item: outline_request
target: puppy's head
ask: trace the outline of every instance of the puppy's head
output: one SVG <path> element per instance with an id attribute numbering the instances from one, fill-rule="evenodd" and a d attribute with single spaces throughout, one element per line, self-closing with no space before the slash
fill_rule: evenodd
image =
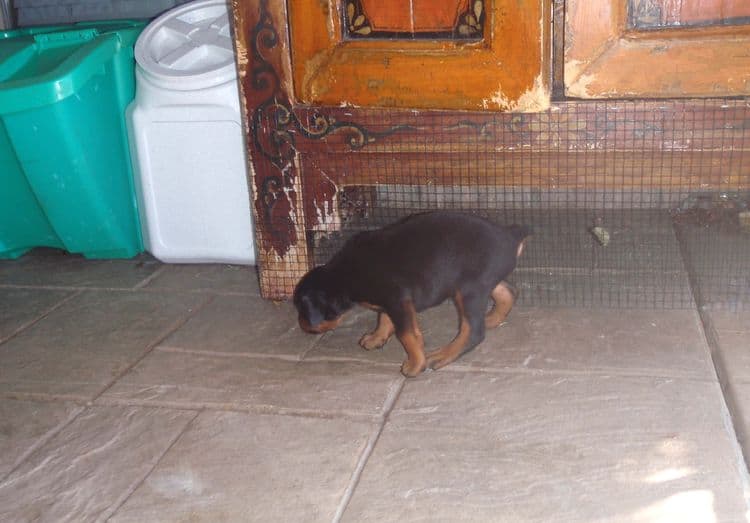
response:
<path id="1" fill-rule="evenodd" d="M 310 271 L 300 280 L 294 292 L 293 301 L 298 313 L 300 327 L 308 333 L 321 333 L 336 328 L 341 320 L 342 314 L 352 307 L 352 303 L 335 278 L 325 266 L 321 266 Z"/>

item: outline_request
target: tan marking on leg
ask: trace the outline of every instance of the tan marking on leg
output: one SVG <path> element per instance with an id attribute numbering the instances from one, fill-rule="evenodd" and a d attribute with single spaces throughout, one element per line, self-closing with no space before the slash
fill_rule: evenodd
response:
<path id="1" fill-rule="evenodd" d="M 407 377 L 414 377 L 421 373 L 426 367 L 426 359 L 424 349 L 424 342 L 423 337 L 417 322 L 416 312 L 412 303 L 409 301 L 404 304 L 404 308 L 406 313 L 406 325 L 404 331 L 396 335 L 402 344 L 407 354 L 407 359 L 402 363 L 401 372 Z"/>
<path id="2" fill-rule="evenodd" d="M 490 329 L 501 325 L 505 320 L 515 301 L 516 293 L 507 283 L 502 282 L 495 287 L 491 294 L 494 304 L 493 308 L 485 317 L 485 326 Z"/>
<path id="3" fill-rule="evenodd" d="M 471 329 L 465 314 L 463 303 L 463 299 L 460 292 L 456 292 L 454 299 L 454 303 L 458 312 L 460 321 L 459 330 L 454 339 L 447 345 L 427 354 L 427 366 L 435 370 L 444 367 L 459 357 L 464 350 L 469 340 Z"/>
<path id="4" fill-rule="evenodd" d="M 360 346 L 367 350 L 371 350 L 382 347 L 388 340 L 394 332 L 395 328 L 390 317 L 384 312 L 380 312 L 378 315 L 378 321 L 376 329 L 370 333 L 366 333 L 359 341 Z"/>
<path id="5" fill-rule="evenodd" d="M 374 311 L 378 311 L 378 312 L 382 311 L 382 308 L 376 305 L 371 304 L 367 302 L 358 302 L 359 305 Z"/>

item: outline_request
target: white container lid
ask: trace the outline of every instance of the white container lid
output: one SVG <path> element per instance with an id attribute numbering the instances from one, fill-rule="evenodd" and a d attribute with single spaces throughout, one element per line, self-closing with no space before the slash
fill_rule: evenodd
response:
<path id="1" fill-rule="evenodd" d="M 199 0 L 171 10 L 151 22 L 141 34 L 135 46 L 135 58 L 142 71 L 151 81 L 160 86 L 181 91 L 185 90 L 204 89 L 236 80 L 237 75 L 228 9 L 226 0 Z"/>

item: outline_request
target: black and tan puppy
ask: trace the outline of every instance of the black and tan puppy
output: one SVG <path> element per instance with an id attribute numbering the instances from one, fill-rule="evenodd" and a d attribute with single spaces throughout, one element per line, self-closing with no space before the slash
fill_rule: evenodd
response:
<path id="1" fill-rule="evenodd" d="M 486 328 L 494 328 L 502 323 L 512 307 L 516 293 L 504 280 L 514 269 L 528 233 L 523 227 L 515 225 L 502 227 L 476 216 L 446 211 L 437 211 L 413 215 L 383 229 L 360 233 L 349 240 L 330 262 L 307 273 L 298 284 L 294 293 L 294 303 L 298 311 L 300 325 L 306 332 L 319 333 L 333 329 L 339 324 L 342 314 L 358 303 L 379 312 L 376 330 L 361 337 L 360 345 L 368 350 L 382 347 L 394 332 L 408 354 L 402 368 L 403 375 L 415 377 L 426 368 L 438 369 L 448 364 L 483 341 Z M 423 338 L 417 320 L 416 313 L 439 304 L 449 298 L 453 300 L 459 315 L 459 331 L 455 338 L 445 346 L 425 354 Z M 492 310 L 485 314 L 490 297 L 495 302 Z"/>

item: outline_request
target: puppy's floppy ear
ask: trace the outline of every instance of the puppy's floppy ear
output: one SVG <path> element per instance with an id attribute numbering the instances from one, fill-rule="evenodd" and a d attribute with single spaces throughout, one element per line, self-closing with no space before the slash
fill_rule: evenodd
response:
<path id="1" fill-rule="evenodd" d="M 341 281 L 333 274 L 329 271 L 321 271 L 318 289 L 320 293 L 319 298 L 321 306 L 326 312 L 327 319 L 332 319 L 339 316 L 351 308 L 354 304 L 349 297 L 347 290 L 343 287 Z"/>
<path id="2" fill-rule="evenodd" d="M 296 304 L 302 296 L 310 293 L 311 291 L 325 288 L 326 284 L 326 271 L 325 266 L 320 266 L 314 268 L 306 273 L 299 281 L 296 286 L 294 292 L 294 301 Z"/>
<path id="3" fill-rule="evenodd" d="M 315 268 L 308 272 L 300 281 L 295 289 L 294 298 L 295 305 L 299 311 L 304 311 L 304 313 L 313 324 L 325 320 L 332 320 L 352 307 L 353 303 L 349 298 L 348 293 L 342 288 L 339 279 L 324 265 Z"/>
<path id="4" fill-rule="evenodd" d="M 345 292 L 337 288 L 330 297 L 331 302 L 333 307 L 338 315 L 350 309 L 354 304 Z"/>

